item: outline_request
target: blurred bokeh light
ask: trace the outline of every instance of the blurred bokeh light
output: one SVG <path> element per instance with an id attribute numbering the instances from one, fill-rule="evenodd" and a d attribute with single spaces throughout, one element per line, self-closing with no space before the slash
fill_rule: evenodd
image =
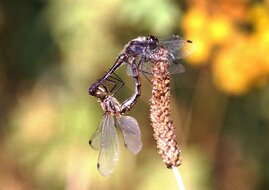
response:
<path id="1" fill-rule="evenodd" d="M 194 54 L 181 61 L 186 68 L 186 73 L 173 76 L 173 116 L 182 152 L 183 164 L 180 168 L 187 189 L 198 190 L 208 189 L 233 190 L 269 189 L 269 86 L 268 82 L 269 70 L 269 8 L 269 1 L 230 0 L 206 1 L 197 0 L 185 1 L 143 0 L 132 1 L 114 0 L 105 1 L 91 0 L 52 0 L 44 1 L 40 0 L 16 1 L 0 1 L 0 148 L 0 189 L 19 190 L 43 189 L 116 190 L 176 189 L 176 183 L 171 171 L 167 169 L 157 153 L 148 114 L 151 89 L 147 80 L 143 79 L 142 96 L 134 108 L 129 114 L 137 119 L 142 131 L 143 150 L 136 156 L 131 155 L 124 147 L 120 133 L 120 158 L 112 175 L 108 177 L 101 177 L 96 167 L 98 152 L 91 149 L 88 144 L 88 140 L 98 126 L 103 113 L 96 99 L 88 95 L 88 87 L 108 70 L 125 44 L 130 40 L 138 36 L 151 34 L 162 37 L 177 34 L 193 41 L 197 49 Z M 133 93 L 132 79 L 126 75 L 124 67 L 117 72 L 126 83 L 117 95 L 118 99 L 122 101 Z"/>

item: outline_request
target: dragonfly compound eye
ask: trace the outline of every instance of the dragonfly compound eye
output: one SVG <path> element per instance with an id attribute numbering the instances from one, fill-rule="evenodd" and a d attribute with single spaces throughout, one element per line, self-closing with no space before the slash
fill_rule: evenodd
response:
<path id="1" fill-rule="evenodd" d="M 159 42 L 158 38 L 156 36 L 150 35 L 147 37 L 147 40 L 149 44 L 150 47 L 152 48 L 156 48 L 158 46 Z"/>
<path id="2" fill-rule="evenodd" d="M 107 89 L 104 87 L 100 86 L 95 90 L 94 95 L 95 97 L 103 99 L 104 98 L 108 95 Z"/>

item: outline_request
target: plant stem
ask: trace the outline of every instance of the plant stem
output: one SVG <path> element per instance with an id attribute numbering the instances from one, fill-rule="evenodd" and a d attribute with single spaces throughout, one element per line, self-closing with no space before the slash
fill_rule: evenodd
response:
<path id="1" fill-rule="evenodd" d="M 172 167 L 173 173 L 176 179 L 178 186 L 179 190 L 185 190 L 185 187 L 181 176 L 179 171 L 177 167 L 173 166 Z"/>

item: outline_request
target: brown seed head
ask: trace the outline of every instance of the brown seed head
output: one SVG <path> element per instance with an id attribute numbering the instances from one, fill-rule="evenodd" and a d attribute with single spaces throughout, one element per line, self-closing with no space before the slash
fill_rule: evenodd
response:
<path id="1" fill-rule="evenodd" d="M 167 167 L 170 168 L 173 166 L 179 166 L 181 163 L 180 155 L 180 151 L 176 141 L 175 129 L 172 121 L 170 118 L 170 114 L 171 110 L 170 105 L 170 75 L 168 71 L 168 60 L 163 59 L 168 54 L 167 50 L 160 48 L 159 53 L 158 51 L 158 56 L 162 57 L 161 61 L 159 61 L 153 64 L 153 71 L 152 69 L 153 74 L 152 83 L 153 85 L 152 96 L 150 100 L 150 106 L 151 104 L 150 113 L 151 124 L 154 132 L 154 137 L 157 143 L 158 151 Z"/>

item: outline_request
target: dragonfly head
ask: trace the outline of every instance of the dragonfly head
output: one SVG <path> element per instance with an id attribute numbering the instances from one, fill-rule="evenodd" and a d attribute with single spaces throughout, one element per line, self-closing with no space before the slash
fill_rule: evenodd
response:
<path id="1" fill-rule="evenodd" d="M 92 85 L 89 89 L 90 90 L 88 90 L 90 95 L 95 96 L 95 94 L 99 85 L 99 82 L 96 82 L 93 84 Z"/>
<path id="2" fill-rule="evenodd" d="M 139 37 L 130 41 L 126 47 L 125 46 L 127 54 L 132 55 L 141 55 L 146 54 L 151 51 L 157 47 L 158 47 L 159 41 L 157 37 L 152 35 L 150 35 L 146 37 Z"/>
<path id="3" fill-rule="evenodd" d="M 158 47 L 159 43 L 159 41 L 157 37 L 152 35 L 150 35 L 146 37 L 146 40 L 150 49 L 152 50 Z"/>
<path id="4" fill-rule="evenodd" d="M 102 100 L 103 99 L 104 99 L 108 96 L 108 92 L 107 88 L 103 85 L 99 85 L 95 90 L 92 95 Z"/>

